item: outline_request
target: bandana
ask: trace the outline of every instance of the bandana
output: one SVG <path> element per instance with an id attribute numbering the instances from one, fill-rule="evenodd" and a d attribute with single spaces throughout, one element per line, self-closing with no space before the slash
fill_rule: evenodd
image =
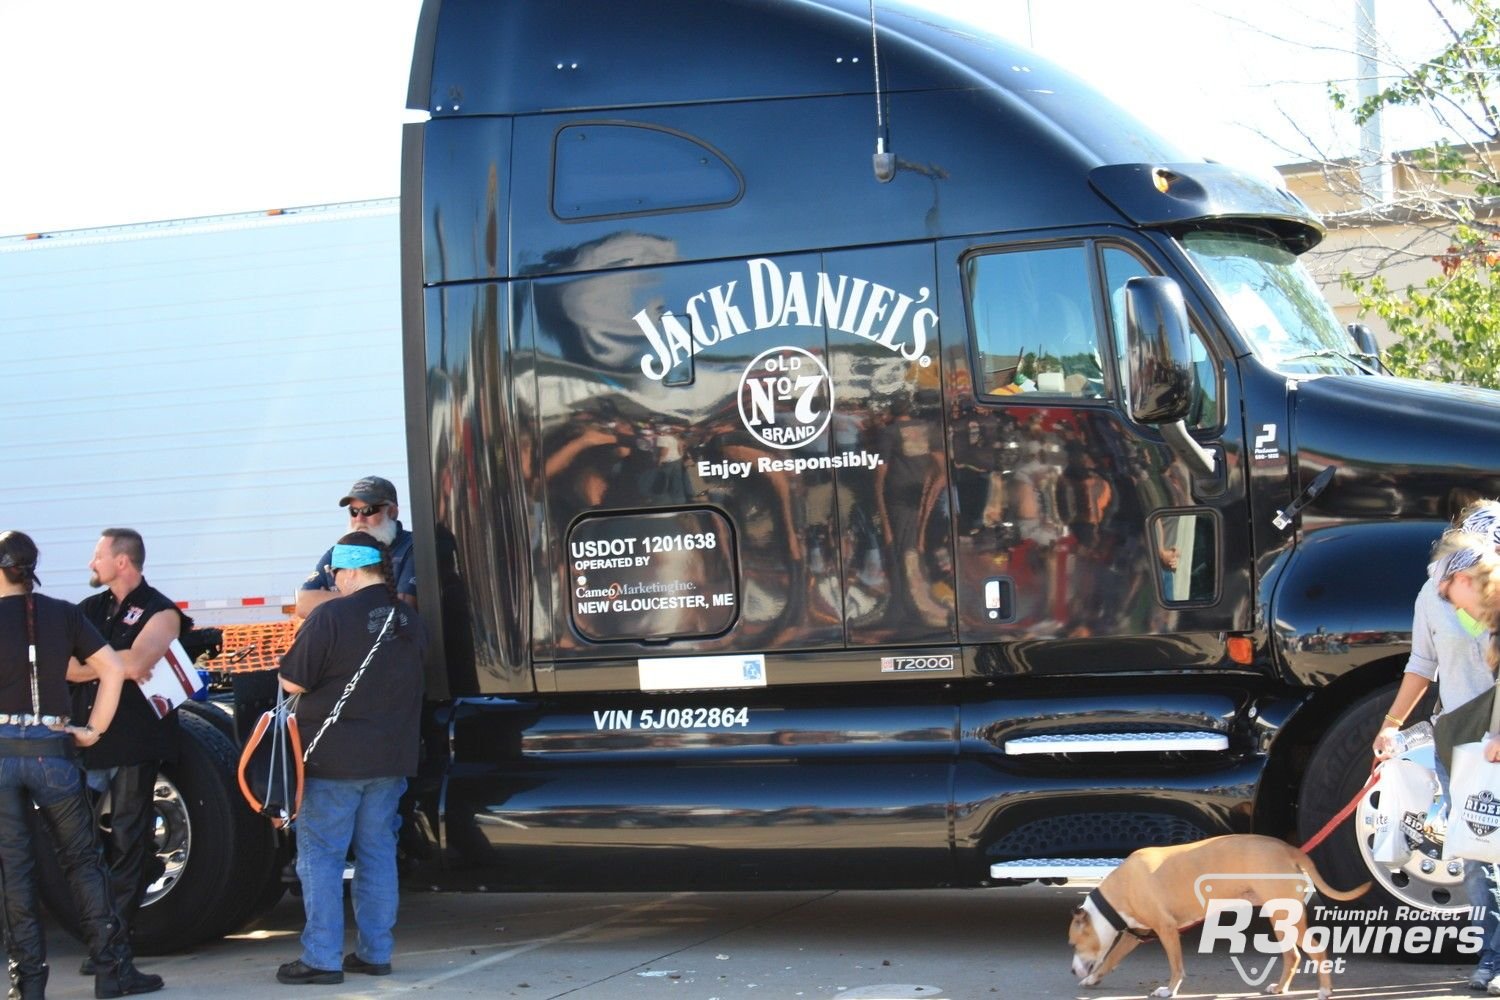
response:
<path id="1" fill-rule="evenodd" d="M 1433 580 L 1441 582 L 1458 573 L 1469 570 L 1478 564 L 1484 551 L 1482 547 L 1475 545 L 1466 545 L 1463 547 L 1454 549 L 1432 564 L 1430 568 L 1430 575 Z"/>
<path id="2" fill-rule="evenodd" d="M 381 551 L 370 546 L 337 544 L 333 548 L 331 566 L 336 569 L 341 568 L 348 569 L 380 564 L 381 560 Z"/>
<path id="3" fill-rule="evenodd" d="M 12 554 L 6 553 L 0 556 L 0 569 L 11 568 L 20 569 L 36 586 L 41 583 L 35 572 L 34 564 L 24 565 L 17 562 Z"/>
<path id="4" fill-rule="evenodd" d="M 1493 505 L 1488 505 L 1472 513 L 1459 525 L 1459 529 L 1467 533 L 1486 538 L 1493 544 L 1500 548 L 1500 512 L 1495 509 Z"/>

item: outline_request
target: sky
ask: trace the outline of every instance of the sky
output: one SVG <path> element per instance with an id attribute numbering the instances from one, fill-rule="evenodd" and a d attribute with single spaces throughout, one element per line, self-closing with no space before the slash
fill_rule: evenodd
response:
<path id="1" fill-rule="evenodd" d="M 252 4 L 222 4 L 197 0 L 72 0 L 0 0 L 0 37 L 8 41 L 0 66 L 0 235 L 43 232 L 397 196 L 401 124 L 422 117 L 405 109 L 407 75 L 420 0 L 259 0 Z M 1355 0 L 1319 4 L 1294 0 L 916 0 L 1019 42 L 1090 81 L 1147 123 L 1192 152 L 1265 172 L 1274 164 L 1353 154 L 1358 139 L 1328 102 L 1330 79 L 1353 88 Z M 1396 46 L 1389 59 L 1413 60 L 1442 44 L 1427 4 L 1411 0 L 1375 0 L 1377 33 Z M 1388 148 L 1418 145 L 1430 138 L 1428 126 L 1415 115 L 1397 115 L 1384 126 Z"/>

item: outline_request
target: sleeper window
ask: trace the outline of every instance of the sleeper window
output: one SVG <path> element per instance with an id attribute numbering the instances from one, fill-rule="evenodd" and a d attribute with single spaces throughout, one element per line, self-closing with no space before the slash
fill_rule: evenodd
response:
<path id="1" fill-rule="evenodd" d="M 688 136 L 659 127 L 608 123 L 589 123 L 560 128 L 555 140 L 552 209 L 559 219 L 568 220 L 627 216 L 719 207 L 735 203 L 743 193 L 743 180 L 739 172 L 714 149 Z"/>
<path id="2" fill-rule="evenodd" d="M 1082 245 L 1011 251 L 971 257 L 965 264 L 966 285 L 978 354 L 982 393 L 995 398 L 1031 393 L 1085 399 L 1103 398 L 1107 391 L 1098 336 L 1099 324 L 1091 288 L 1087 249 Z"/>

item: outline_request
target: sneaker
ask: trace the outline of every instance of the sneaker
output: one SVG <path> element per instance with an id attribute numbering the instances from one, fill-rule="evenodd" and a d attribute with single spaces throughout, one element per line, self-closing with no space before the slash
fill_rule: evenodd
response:
<path id="1" fill-rule="evenodd" d="M 295 985 L 316 984 L 321 985 L 340 984 L 345 980 L 342 970 L 324 970 L 311 967 L 299 959 L 279 966 L 276 976 L 277 981 L 284 984 Z"/>
<path id="2" fill-rule="evenodd" d="M 1488 982 L 1486 991 L 1488 994 L 1500 996 L 1500 974 L 1497 974 Z M 1471 983 L 1474 981 L 1471 977 Z"/>
<path id="3" fill-rule="evenodd" d="M 343 957 L 342 967 L 344 971 L 375 976 L 382 976 L 389 975 L 392 970 L 391 963 L 371 963 L 364 960 L 355 953 L 349 953 Z"/>
<path id="4" fill-rule="evenodd" d="M 1468 979 L 1468 988 L 1477 991 L 1484 991 L 1500 971 L 1489 966 L 1478 966 Z"/>

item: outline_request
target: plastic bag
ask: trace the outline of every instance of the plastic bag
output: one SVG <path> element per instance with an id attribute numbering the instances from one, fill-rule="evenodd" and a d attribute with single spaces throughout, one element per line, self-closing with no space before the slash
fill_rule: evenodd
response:
<path id="1" fill-rule="evenodd" d="M 1474 742 L 1456 745 L 1453 750 L 1453 763 L 1450 781 L 1450 813 L 1443 855 L 1444 860 L 1456 858 L 1491 863 L 1500 863 L 1500 764 L 1491 764 L 1483 759 L 1483 743 Z"/>
<path id="2" fill-rule="evenodd" d="M 1415 842 L 1420 839 L 1417 833 L 1408 833 L 1408 823 L 1413 823 L 1420 829 L 1438 791 L 1437 777 L 1432 770 L 1414 761 L 1398 757 L 1387 761 L 1382 767 L 1372 800 L 1376 803 L 1372 818 L 1374 826 L 1371 855 L 1374 862 L 1394 866 L 1403 865 L 1410 857 Z"/>

